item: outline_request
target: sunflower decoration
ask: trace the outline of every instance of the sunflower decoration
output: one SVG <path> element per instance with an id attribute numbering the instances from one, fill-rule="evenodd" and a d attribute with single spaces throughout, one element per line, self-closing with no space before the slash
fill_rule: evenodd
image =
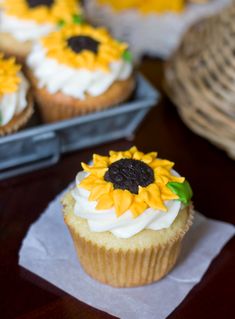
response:
<path id="1" fill-rule="evenodd" d="M 57 24 L 62 21 L 67 22 L 72 22 L 72 20 L 77 20 L 82 18 L 82 11 L 80 6 L 77 0 L 16 0 L 3 0 L 2 6 L 6 14 L 20 19 L 37 21 L 36 22 L 40 24 L 47 23 Z"/>
<path id="2" fill-rule="evenodd" d="M 84 68 L 93 71 L 100 70 L 109 71 L 110 63 L 123 59 L 129 63 L 132 57 L 130 53 L 127 49 L 127 44 L 114 40 L 105 28 L 96 28 L 89 25 L 81 24 L 69 24 L 64 26 L 58 31 L 52 33 L 42 39 L 42 44 L 46 51 L 47 57 L 52 58 L 63 64 L 73 68 Z"/>
<path id="3" fill-rule="evenodd" d="M 3 58 L 3 54 L 0 54 L 0 98 L 5 94 L 12 93 L 16 91 L 17 91 L 20 82 L 20 78 L 18 75 L 18 73 L 20 69 L 20 65 L 16 64 L 14 58 L 5 59 Z"/>
<path id="4" fill-rule="evenodd" d="M 172 200 L 179 200 L 186 205 L 188 205 L 192 196 L 192 191 L 189 184 L 184 177 L 180 177 L 173 173 L 172 168 L 175 163 L 157 158 L 157 153 L 153 152 L 146 154 L 139 151 L 135 146 L 124 152 L 118 152 L 110 151 L 109 156 L 93 155 L 93 164 L 90 166 L 82 162 L 83 170 L 89 174 L 83 179 L 78 186 L 87 190 L 90 192 L 89 201 L 97 201 L 96 210 L 103 210 L 114 207 L 118 218 L 128 210 L 132 212 L 133 217 L 140 216 L 147 208 L 151 208 L 167 212 L 165 201 Z"/>
<path id="5" fill-rule="evenodd" d="M 119 11 L 132 9 L 136 9 L 143 13 L 147 14 L 152 13 L 162 13 L 168 11 L 181 12 L 184 8 L 186 1 L 186 0 L 149 0 L 141 1 L 143 0 L 98 0 L 99 3 L 103 5 L 110 5 L 114 10 Z"/>

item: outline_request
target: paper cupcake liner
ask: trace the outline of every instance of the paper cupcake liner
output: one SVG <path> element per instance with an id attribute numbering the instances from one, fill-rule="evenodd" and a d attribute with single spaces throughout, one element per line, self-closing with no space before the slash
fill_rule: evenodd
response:
<path id="1" fill-rule="evenodd" d="M 131 95 L 134 89 L 135 85 L 135 80 L 133 75 L 126 80 L 122 81 L 117 81 L 104 93 L 96 97 L 87 96 L 84 100 L 79 100 L 69 96 L 65 95 L 60 92 L 54 94 L 50 94 L 45 88 L 38 88 L 37 84 L 37 80 L 34 76 L 31 71 L 27 70 L 27 75 L 32 84 L 35 98 L 37 102 L 43 121 L 47 123 L 52 122 L 68 119 L 81 115 L 87 114 L 91 112 L 99 111 L 116 105 L 127 100 Z"/>
<path id="2" fill-rule="evenodd" d="M 4 53 L 5 55 L 9 57 L 14 56 L 18 62 L 22 64 L 25 63 L 25 60 L 30 51 L 31 51 L 32 43 L 31 41 L 20 42 L 16 39 L 10 34 L 8 33 L 0 32 L 0 51 Z"/>
<path id="3" fill-rule="evenodd" d="M 73 240 L 77 253 L 78 257 L 83 268 L 91 277 L 103 283 L 116 287 L 131 287 L 149 284 L 162 278 L 172 269 L 176 262 L 180 252 L 182 239 L 188 230 L 192 223 L 193 214 L 190 212 L 187 222 L 183 229 L 179 232 L 164 245 L 157 245 L 139 250 L 138 249 L 125 251 L 112 249 L 106 249 L 105 247 L 99 246 L 82 237 L 74 230 L 72 226 L 67 224 Z"/>
<path id="4" fill-rule="evenodd" d="M 0 126 L 0 136 L 2 136 L 13 133 L 17 131 L 25 125 L 28 121 L 32 115 L 34 111 L 33 106 L 33 98 L 32 93 L 33 92 L 29 91 L 27 97 L 28 102 L 28 106 L 21 112 L 13 117 L 10 122 L 9 121 L 6 125 Z"/>

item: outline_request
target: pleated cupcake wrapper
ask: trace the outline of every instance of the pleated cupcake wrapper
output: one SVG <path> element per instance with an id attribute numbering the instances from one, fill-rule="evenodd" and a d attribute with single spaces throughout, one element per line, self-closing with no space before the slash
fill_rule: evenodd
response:
<path id="1" fill-rule="evenodd" d="M 192 223 L 193 215 L 194 214 L 190 213 L 187 223 L 184 228 L 166 243 L 163 245 L 155 244 L 157 245 L 145 249 L 125 250 L 107 249 L 89 241 L 82 237 L 69 225 L 67 225 L 69 229 L 81 264 L 84 270 L 93 278 L 103 283 L 116 287 L 131 287 L 143 285 L 151 283 L 160 279 L 166 275 L 171 270 L 175 264 L 179 255 L 181 246 L 182 239 Z"/>
<path id="2" fill-rule="evenodd" d="M 60 92 L 54 94 L 50 94 L 46 89 L 42 88 L 38 88 L 37 84 L 37 80 L 28 68 L 27 73 L 28 77 L 32 83 L 34 89 L 34 93 L 43 121 L 47 123 L 52 122 L 63 120 L 90 113 L 91 112 L 99 111 L 116 105 L 128 99 L 132 93 L 134 89 L 135 83 L 134 77 L 131 77 L 127 80 L 114 83 L 107 91 L 99 96 L 95 97 L 89 97 L 82 100 L 77 99 L 67 96 Z"/>
<path id="3" fill-rule="evenodd" d="M 104 108 L 98 106 L 94 107 L 92 107 L 88 105 L 85 107 L 80 107 L 82 108 L 75 107 L 69 104 L 64 103 L 63 100 L 59 101 L 58 100 L 54 101 L 50 98 L 51 99 L 47 99 L 47 96 L 44 95 L 40 89 L 39 90 L 35 89 L 34 91 L 35 93 L 35 97 L 37 101 L 37 103 L 43 122 L 48 123 L 59 121 L 63 120 L 68 119 L 98 111 L 104 109 Z"/>
<path id="4" fill-rule="evenodd" d="M 33 98 L 32 93 L 33 92 L 29 91 L 27 97 L 28 104 L 26 108 L 21 112 L 13 117 L 10 122 L 9 121 L 6 125 L 0 126 L 0 136 L 2 136 L 13 133 L 17 131 L 25 125 L 28 121 L 32 115 L 34 111 L 33 106 Z"/>

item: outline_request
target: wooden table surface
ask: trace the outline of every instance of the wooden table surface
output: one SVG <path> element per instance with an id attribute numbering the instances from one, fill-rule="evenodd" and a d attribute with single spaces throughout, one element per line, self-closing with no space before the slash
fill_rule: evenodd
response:
<path id="1" fill-rule="evenodd" d="M 110 149 L 117 150 L 127 148 L 133 143 L 143 151 L 158 151 L 162 158 L 167 158 L 176 162 L 176 169 L 189 179 L 194 191 L 194 202 L 196 209 L 209 217 L 235 224 L 235 171 L 234 161 L 228 158 L 225 153 L 193 133 L 183 124 L 171 102 L 163 95 L 161 103 L 152 110 L 139 128 L 133 142 L 122 140 L 101 146 L 80 151 L 64 156 L 56 166 L 46 169 L 0 182 L 0 285 L 1 289 L 0 306 L 0 318 L 18 318 L 22 319 L 35 318 L 97 319 L 114 317 L 95 309 L 77 300 L 33 274 L 18 266 L 18 253 L 23 239 L 32 223 L 38 218 L 49 202 L 71 182 L 80 168 L 80 161 L 88 161 L 94 152 L 104 154 Z M 202 280 L 193 289 L 179 306 L 168 318 L 172 319 L 202 319 L 206 318 L 235 319 L 235 239 L 233 238 L 212 263 Z M 162 62 L 146 59 L 140 69 L 157 88 L 161 89 L 162 71 Z"/>

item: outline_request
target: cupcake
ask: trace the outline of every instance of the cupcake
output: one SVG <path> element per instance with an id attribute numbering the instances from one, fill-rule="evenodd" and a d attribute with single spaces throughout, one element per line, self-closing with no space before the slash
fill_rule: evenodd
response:
<path id="1" fill-rule="evenodd" d="M 87 19 L 97 26 L 106 26 L 112 33 L 116 37 L 127 42 L 130 46 L 136 60 L 140 59 L 144 56 L 151 56 L 166 59 L 173 53 L 180 43 L 183 33 L 194 23 L 202 18 L 215 12 L 227 4 L 226 1 L 196 0 L 105 0 L 90 0 L 84 2 L 84 8 Z"/>
<path id="2" fill-rule="evenodd" d="M 64 217 L 65 222 L 71 234 L 81 265 L 90 276 L 103 283 L 116 287 L 130 287 L 148 284 L 156 281 L 162 278 L 172 269 L 176 262 L 180 252 L 181 243 L 192 222 L 192 213 L 190 201 L 192 193 L 189 183 L 172 168 L 174 163 L 158 158 L 155 152 L 144 154 L 133 147 L 125 152 L 117 152 L 111 151 L 108 156 L 93 155 L 93 163 L 89 165 L 82 163 L 83 170 L 77 174 L 75 187 L 66 194 L 62 200 Z"/>
<path id="3" fill-rule="evenodd" d="M 18 1 L 10 0 L 3 0 L 1 6 L 2 9 L 0 13 L 0 50 L 6 54 L 16 56 L 20 62 L 24 62 L 27 55 L 30 52 L 33 42 L 43 36 L 57 29 L 59 24 L 72 21 L 73 19 L 77 20 L 81 19 L 81 11 L 77 0 L 16 0 Z"/>
<path id="4" fill-rule="evenodd" d="M 44 122 L 52 122 L 65 119 L 95 111 L 101 110 L 118 104 L 128 99 L 133 91 L 135 84 L 131 59 L 131 54 L 128 50 L 127 44 L 123 43 L 112 38 L 108 32 L 102 28 L 97 28 L 83 24 L 70 24 L 64 26 L 58 31 L 54 32 L 43 38 L 33 48 L 27 59 L 28 75 L 32 83 L 36 100 L 37 100 Z"/>
<path id="5" fill-rule="evenodd" d="M 14 58 L 4 59 L 2 54 L 0 54 L 0 136 L 2 136 L 16 131 L 24 125 L 28 121 L 31 116 L 33 112 L 32 96 L 29 91 L 29 86 L 28 82 L 20 70 L 20 65 L 16 64 Z"/>

